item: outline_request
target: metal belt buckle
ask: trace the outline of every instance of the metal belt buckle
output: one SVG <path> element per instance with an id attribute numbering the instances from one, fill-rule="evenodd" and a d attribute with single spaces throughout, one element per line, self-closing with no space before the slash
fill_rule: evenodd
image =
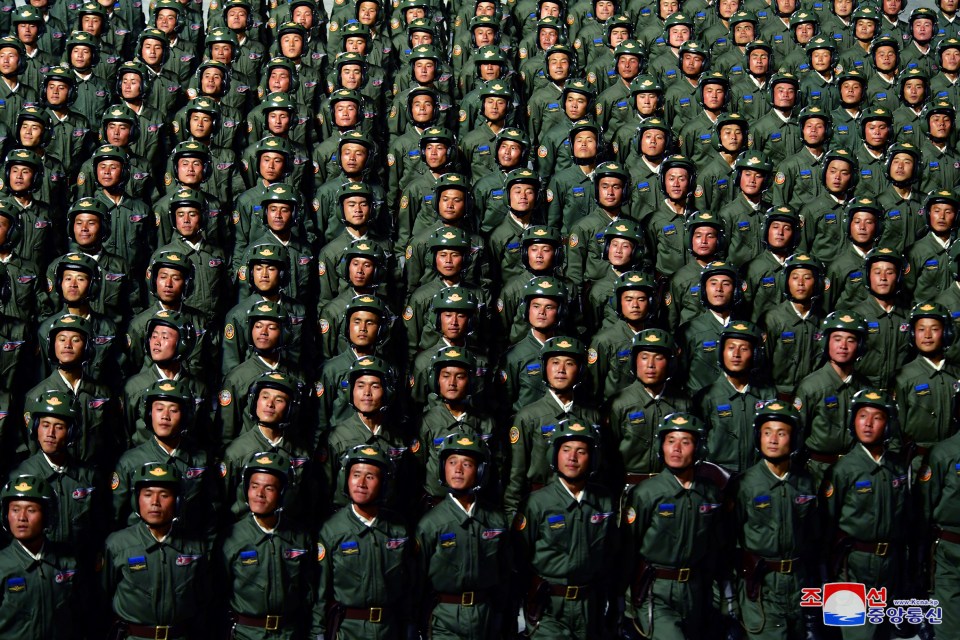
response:
<path id="1" fill-rule="evenodd" d="M 793 559 L 781 559 L 780 562 L 779 572 L 785 574 L 792 573 Z"/>
<path id="2" fill-rule="evenodd" d="M 571 585 L 566 587 L 565 598 L 567 600 L 577 600 L 579 596 L 579 591 L 580 587 L 575 585 Z"/>
<path id="3" fill-rule="evenodd" d="M 280 616 L 276 615 L 267 615 L 265 625 L 265 630 L 270 631 L 275 631 L 279 629 Z"/>
<path id="4" fill-rule="evenodd" d="M 875 551 L 875 555 L 882 557 L 885 557 L 888 553 L 889 543 L 885 542 L 880 542 L 882 543 L 877 543 Z"/>
<path id="5" fill-rule="evenodd" d="M 156 626 L 155 631 L 154 640 L 168 640 L 169 636 L 170 628 L 169 626 Z"/>
<path id="6" fill-rule="evenodd" d="M 690 568 L 681 568 L 678 573 L 677 582 L 682 582 L 680 583 L 688 582 L 690 575 Z"/>
<path id="7" fill-rule="evenodd" d="M 382 608 L 378 607 L 370 607 L 368 621 L 372 623 L 380 623 L 382 620 Z"/>
<path id="8" fill-rule="evenodd" d="M 475 600 L 475 592 L 472 591 L 468 592 L 462 592 L 461 597 L 460 606 L 474 606 Z"/>

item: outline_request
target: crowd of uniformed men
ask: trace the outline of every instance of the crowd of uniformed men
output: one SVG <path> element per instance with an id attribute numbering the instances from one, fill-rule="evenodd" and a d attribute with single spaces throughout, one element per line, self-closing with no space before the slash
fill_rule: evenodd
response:
<path id="1" fill-rule="evenodd" d="M 499 638 L 524 633 L 540 638 L 828 638 L 817 611 L 800 608 L 801 589 L 840 580 L 887 588 L 888 599 L 933 596 L 943 612 L 881 613 L 886 622 L 844 629 L 843 638 L 960 637 L 960 447 L 955 400 L 960 389 L 960 195 L 958 0 L 905 12 L 903 0 L 685 0 L 463 0 L 334 0 L 330 13 L 314 0 L 268 3 L 186 0 L 30 0 L 0 2 L 0 470 L 9 481 L 0 495 L 0 638 Z"/>

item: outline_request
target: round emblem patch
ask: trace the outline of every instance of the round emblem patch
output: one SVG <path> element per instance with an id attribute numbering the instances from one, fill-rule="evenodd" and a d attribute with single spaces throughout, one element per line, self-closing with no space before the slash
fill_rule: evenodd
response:
<path id="1" fill-rule="evenodd" d="M 626 513 L 626 521 L 628 524 L 632 524 L 635 522 L 637 515 L 635 510 L 633 507 L 629 507 Z"/>
<path id="2" fill-rule="evenodd" d="M 318 542 L 317 547 L 317 562 L 322 562 L 324 559 L 326 554 L 324 545 Z"/>
<path id="3" fill-rule="evenodd" d="M 587 356 L 587 360 L 588 364 L 595 364 L 598 359 L 598 354 L 596 349 L 588 349 Z"/>
<path id="4" fill-rule="evenodd" d="M 328 333 L 330 328 L 329 322 L 325 319 L 321 319 L 319 323 L 321 333 L 324 334 Z"/>
<path id="5" fill-rule="evenodd" d="M 324 261 L 320 261 L 318 264 L 318 275 L 322 277 L 326 274 L 327 269 Z"/>
<path id="6" fill-rule="evenodd" d="M 570 235 L 568 239 L 568 246 L 572 248 L 576 247 L 578 245 L 579 241 L 578 236 L 575 234 L 570 234 Z"/>
<path id="7" fill-rule="evenodd" d="M 519 441 L 520 435 L 518 427 L 514 426 L 510 428 L 509 436 L 511 444 L 515 444 Z"/>
<path id="8" fill-rule="evenodd" d="M 223 390 L 219 395 L 219 402 L 221 406 L 225 407 L 229 405 L 232 401 L 232 396 L 229 390 Z"/>
<path id="9" fill-rule="evenodd" d="M 225 327 L 224 332 L 225 338 L 228 340 L 233 340 L 235 336 L 235 329 L 233 325 L 228 323 Z"/>
<path id="10" fill-rule="evenodd" d="M 115 491 L 119 488 L 120 483 L 120 479 L 118 473 L 114 472 L 111 479 L 111 489 Z"/>
<path id="11" fill-rule="evenodd" d="M 408 306 L 404 309 L 404 311 L 402 315 L 403 319 L 407 321 L 411 320 L 414 316 L 413 312 L 412 307 Z"/>

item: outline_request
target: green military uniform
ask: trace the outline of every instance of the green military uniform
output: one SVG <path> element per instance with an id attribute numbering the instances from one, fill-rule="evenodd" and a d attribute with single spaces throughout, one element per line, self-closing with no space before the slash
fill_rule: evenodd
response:
<path id="1" fill-rule="evenodd" d="M 621 569 L 625 581 L 630 585 L 626 613 L 631 622 L 644 636 L 668 639 L 697 638 L 703 636 L 703 614 L 708 608 L 717 550 L 722 548 L 723 539 L 721 486 L 704 471 L 709 464 L 701 462 L 694 467 L 694 477 L 689 487 L 684 487 L 672 472 L 666 471 L 634 487 L 625 497 L 622 529 L 626 540 Z M 663 420 L 656 439 L 662 452 L 665 431 L 680 430 L 695 434 L 698 443 L 697 460 L 701 457 L 704 446 L 703 424 L 691 414 L 674 413 Z"/>
<path id="2" fill-rule="evenodd" d="M 815 575 L 819 538 L 819 518 L 816 486 L 813 479 L 799 464 L 793 463 L 783 477 L 777 475 L 765 460 L 761 460 L 736 479 L 730 490 L 733 501 L 733 517 L 736 539 L 742 555 L 740 580 L 736 586 L 741 618 L 750 638 L 775 640 L 780 638 L 801 637 L 805 636 L 805 624 L 797 595 L 810 578 Z M 790 435 L 791 457 L 800 449 L 800 431 L 799 414 L 786 404 L 775 400 L 767 403 L 757 412 L 755 434 L 770 420 L 792 424 Z"/>
<path id="3" fill-rule="evenodd" d="M 0 552 L 0 584 L 5 585 L 0 595 L 0 631 L 6 637 L 35 638 L 49 638 L 53 640 L 68 640 L 76 637 L 85 620 L 83 613 L 84 597 L 83 570 L 66 546 L 44 539 L 40 552 L 36 556 L 18 541 L 13 541 Z M 43 505 L 43 524 L 49 526 L 58 497 L 40 476 L 23 475 L 6 484 L 1 495 L 3 528 L 8 528 L 8 508 L 11 501 L 25 501 L 38 502 Z"/>
<path id="4" fill-rule="evenodd" d="M 165 633 L 170 640 L 177 640 L 203 634 L 205 607 L 210 595 L 209 587 L 208 550 L 203 542 L 186 536 L 175 524 L 161 542 L 155 537 L 145 522 L 139 522 L 112 534 L 107 538 L 99 571 L 103 587 L 116 617 L 129 624 L 150 628 L 158 635 Z M 176 494 L 180 475 L 170 467 L 157 463 L 141 469 L 135 481 L 135 495 L 145 486 L 173 486 Z"/>
<path id="5" fill-rule="evenodd" d="M 585 639 L 601 637 L 602 617 L 605 602 L 617 595 L 615 564 L 619 543 L 615 500 L 600 487 L 589 482 L 576 498 L 560 476 L 532 494 L 514 519 L 522 577 L 528 577 L 542 616 L 532 625 L 533 608 L 528 598 L 525 611 L 532 637 Z M 557 451 L 562 443 L 572 440 L 585 440 L 590 448 L 590 473 L 598 468 L 599 436 L 592 428 L 570 420 L 563 429 L 555 432 L 551 444 L 553 468 L 557 468 Z"/>
<path id="6" fill-rule="evenodd" d="M 882 247 L 869 251 L 864 264 L 865 280 L 869 280 L 869 272 L 875 263 L 882 262 L 893 264 L 897 271 L 897 284 L 890 293 L 882 298 L 876 297 L 867 281 L 867 288 L 869 294 L 866 299 L 852 309 L 867 319 L 867 352 L 857 364 L 857 371 L 869 380 L 872 385 L 885 390 L 892 388 L 895 374 L 906 361 L 910 337 L 909 312 L 895 303 L 904 270 L 905 260 L 892 249 Z"/>
<path id="7" fill-rule="evenodd" d="M 921 468 L 917 475 L 924 518 L 928 533 L 939 538 L 933 550 L 934 570 L 932 596 L 940 601 L 943 613 L 943 629 L 952 629 L 960 620 L 960 611 L 956 605 L 960 600 L 960 582 L 958 578 L 958 553 L 960 549 L 960 515 L 958 508 L 957 494 L 960 477 L 957 471 L 960 466 L 960 436 L 954 435 L 936 445 L 931 452 L 928 465 Z"/>

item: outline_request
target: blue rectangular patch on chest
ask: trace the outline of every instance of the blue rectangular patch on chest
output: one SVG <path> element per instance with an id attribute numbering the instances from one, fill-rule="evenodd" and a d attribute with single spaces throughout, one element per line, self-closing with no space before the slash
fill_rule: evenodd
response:
<path id="1" fill-rule="evenodd" d="M 559 529 L 565 527 L 565 517 L 561 514 L 556 515 L 548 516 L 548 524 L 549 528 L 554 529 Z"/>
<path id="2" fill-rule="evenodd" d="M 258 561 L 258 555 L 256 550 L 250 550 L 248 551 L 242 551 L 239 556 L 241 565 L 247 566 L 256 564 Z"/>
<path id="3" fill-rule="evenodd" d="M 864 480 L 855 482 L 855 488 L 858 493 L 870 493 L 873 491 L 872 486 L 872 481 L 868 480 Z"/>
<path id="4" fill-rule="evenodd" d="M 717 413 L 719 417 L 732 417 L 732 405 L 728 404 L 717 405 Z"/>
<path id="5" fill-rule="evenodd" d="M 128 557 L 128 569 L 131 571 L 138 571 L 145 570 L 147 567 L 146 560 L 145 556 L 139 556 L 135 557 Z"/>
<path id="6" fill-rule="evenodd" d="M 763 509 L 771 507 L 771 499 L 769 495 L 761 495 L 763 496 L 758 496 L 753 499 L 754 507 L 758 509 Z"/>
<path id="7" fill-rule="evenodd" d="M 359 553 L 359 549 L 357 541 L 349 541 L 340 544 L 340 550 L 343 555 L 354 555 Z"/>
<path id="8" fill-rule="evenodd" d="M 20 592 L 25 590 L 25 579 L 21 577 L 8 578 L 6 584 L 8 592 Z"/>
<path id="9" fill-rule="evenodd" d="M 456 546 L 456 534 L 452 532 L 445 533 L 441 533 L 439 536 L 439 543 L 441 547 L 446 548 L 451 548 Z"/>
<path id="10" fill-rule="evenodd" d="M 673 517 L 675 513 L 675 505 L 671 503 L 664 503 L 658 506 L 658 515 L 662 517 Z"/>

